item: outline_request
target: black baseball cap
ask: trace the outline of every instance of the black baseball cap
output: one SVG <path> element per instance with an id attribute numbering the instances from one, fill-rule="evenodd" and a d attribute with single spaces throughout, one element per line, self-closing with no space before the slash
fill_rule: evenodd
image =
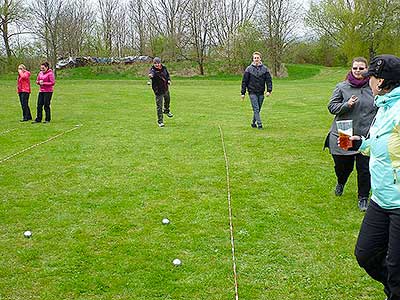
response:
<path id="1" fill-rule="evenodd" d="M 393 55 L 384 54 L 386 55 L 379 55 L 374 57 L 371 61 L 368 68 L 367 72 L 363 74 L 364 77 L 375 76 L 373 77 L 389 80 L 400 80 L 400 58 Z"/>

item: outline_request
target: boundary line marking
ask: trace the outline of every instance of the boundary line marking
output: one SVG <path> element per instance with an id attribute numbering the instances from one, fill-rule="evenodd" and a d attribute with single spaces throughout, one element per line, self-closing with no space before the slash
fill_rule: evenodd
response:
<path id="1" fill-rule="evenodd" d="M 2 132 L 0 132 L 0 136 L 8 133 L 14 131 L 18 129 L 16 128 L 12 128 L 14 129 L 9 129 Z"/>
<path id="2" fill-rule="evenodd" d="M 230 239 L 231 241 L 232 258 L 233 266 L 234 283 L 235 293 L 235 299 L 237 300 L 239 299 L 238 290 L 238 286 L 236 262 L 235 252 L 234 235 L 232 216 L 231 194 L 230 189 L 230 185 L 229 164 L 226 150 L 222 128 L 219 124 L 219 128 L 220 134 L 224 156 L 226 169 L 227 191 L 228 208 L 229 214 Z"/>
<path id="3" fill-rule="evenodd" d="M 0 160 L 0 164 L 10 159 L 27 151 L 41 145 L 51 141 L 65 134 L 73 131 L 80 128 L 82 125 L 83 124 L 79 124 L 74 127 L 68 130 L 62 132 L 56 135 L 36 144 L 30 146 L 22 150 L 8 156 L 1 159 Z"/>

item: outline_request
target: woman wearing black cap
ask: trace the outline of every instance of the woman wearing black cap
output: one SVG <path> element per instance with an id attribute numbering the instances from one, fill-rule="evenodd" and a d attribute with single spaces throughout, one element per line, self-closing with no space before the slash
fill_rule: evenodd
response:
<path id="1" fill-rule="evenodd" d="M 372 195 L 367 211 L 361 226 L 355 250 L 355 255 L 360 266 L 374 279 L 382 283 L 388 300 L 400 300 L 400 58 L 392 55 L 381 55 L 374 58 L 369 65 L 368 71 L 365 75 L 370 77 L 369 84 L 375 97 L 375 104 L 379 107 L 375 120 L 372 125 L 368 137 L 354 136 L 350 138 L 359 145 L 358 150 L 362 153 L 370 156 L 370 164 Z"/>

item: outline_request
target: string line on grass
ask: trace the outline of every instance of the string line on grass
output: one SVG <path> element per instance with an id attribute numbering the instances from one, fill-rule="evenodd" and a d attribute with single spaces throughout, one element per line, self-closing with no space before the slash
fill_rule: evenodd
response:
<path id="1" fill-rule="evenodd" d="M 30 146 L 22 150 L 3 158 L 0 161 L 0 163 L 2 163 L 10 159 L 27 151 L 41 145 L 51 141 L 65 134 L 73 131 L 81 127 L 83 125 L 79 124 L 81 125 L 77 125 L 70 129 L 62 132 L 54 136 L 49 138 L 46 140 Z"/>
<path id="2" fill-rule="evenodd" d="M 237 300 L 239 299 L 238 290 L 238 284 L 236 266 L 235 250 L 234 235 L 233 225 L 232 210 L 231 200 L 230 183 L 229 164 L 223 133 L 222 128 L 219 124 L 219 128 L 222 146 L 224 154 L 225 163 L 226 171 L 227 191 L 228 209 L 229 218 L 230 236 L 232 254 L 233 270 L 234 279 L 235 299 Z"/>
<path id="3" fill-rule="evenodd" d="M 0 135 L 3 135 L 16 130 L 18 128 L 12 128 L 14 129 L 9 129 L 2 132 L 0 132 Z"/>

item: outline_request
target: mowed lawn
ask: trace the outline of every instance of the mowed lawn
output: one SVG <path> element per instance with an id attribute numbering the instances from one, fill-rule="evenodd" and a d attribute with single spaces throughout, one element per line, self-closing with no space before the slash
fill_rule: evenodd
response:
<path id="1" fill-rule="evenodd" d="M 265 130 L 251 129 L 250 124 L 252 114 L 248 98 L 240 102 L 240 81 L 196 80 L 173 80 L 171 90 L 173 119 L 165 119 L 166 128 L 157 128 L 154 97 L 145 80 L 58 80 L 52 102 L 52 124 L 19 123 L 21 114 L 14 81 L 0 81 L 0 198 L 0 300 L 57 299 L 216 299 L 231 299 L 235 297 L 229 228 L 226 171 L 219 126 L 223 132 L 229 161 L 239 298 L 244 300 L 321 299 L 384 299 L 381 287 L 370 279 L 357 265 L 353 251 L 363 214 L 358 211 L 355 178 L 353 174 L 342 198 L 335 197 L 333 193 L 335 182 L 332 159 L 322 146 L 332 119 L 326 108 L 333 88 L 346 75 L 343 71 L 326 69 L 320 76 L 302 80 L 274 80 L 274 94 L 266 100 L 262 113 Z M 30 102 L 32 113 L 36 114 L 37 87 L 34 87 Z M 36 146 L 7 160 L 3 159 L 34 145 Z M 174 258 L 182 259 L 181 267 L 171 265 Z M 32 230 L 32 239 L 24 238 L 24 230 Z M 160 222 L 165 216 L 172 222 L 166 226 Z"/>

